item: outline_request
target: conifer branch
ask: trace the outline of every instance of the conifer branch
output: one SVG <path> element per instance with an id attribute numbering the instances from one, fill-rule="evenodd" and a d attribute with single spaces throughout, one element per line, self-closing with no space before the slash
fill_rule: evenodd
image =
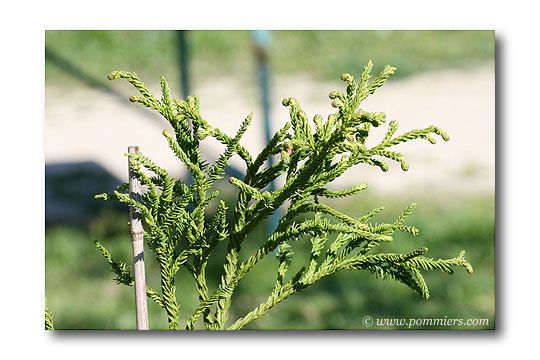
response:
<path id="1" fill-rule="evenodd" d="M 384 209 L 379 207 L 360 217 L 346 215 L 321 202 L 325 198 L 351 198 L 368 188 L 363 182 L 344 190 L 328 190 L 327 185 L 344 174 L 347 169 L 362 163 L 388 171 L 387 160 L 395 161 L 407 172 L 409 165 L 404 155 L 388 148 L 419 138 L 435 144 L 435 135 L 448 142 L 449 136 L 435 125 L 397 135 L 398 123 L 390 120 L 384 136 L 377 145 L 367 148 L 366 141 L 372 128 L 386 124 L 386 115 L 381 112 L 367 112 L 360 108 L 361 102 L 383 85 L 396 69 L 388 64 L 370 83 L 373 64 L 369 61 L 357 82 L 351 74 L 342 74 L 341 79 L 346 83 L 344 91 L 332 91 L 329 96 L 336 111 L 325 119 L 320 115 L 314 115 L 312 125 L 296 98 L 288 97 L 281 103 L 288 108 L 290 120 L 278 131 L 255 158 L 239 143 L 252 121 L 253 112 L 247 116 L 234 136 L 227 135 L 202 118 L 200 99 L 195 94 L 183 100 L 171 98 L 169 86 L 164 78 L 160 78 L 161 96 L 159 102 L 133 72 L 113 71 L 108 79 L 125 79 L 140 92 L 140 96 L 132 96 L 130 100 L 159 112 L 172 127 L 174 133 L 164 129 L 163 134 L 171 150 L 186 167 L 193 177 L 193 183 L 189 185 L 168 175 L 166 171 L 141 154 L 129 154 L 134 173 L 148 189 L 139 202 L 131 200 L 124 183 L 113 194 L 100 194 L 97 198 L 122 202 L 141 211 L 145 230 L 145 238 L 159 265 L 161 278 L 161 292 L 156 292 L 147 286 L 147 293 L 167 314 L 169 329 L 179 329 L 179 304 L 176 298 L 175 276 L 183 267 L 193 276 L 200 303 L 187 321 L 186 329 L 195 329 L 198 320 L 202 318 L 205 329 L 225 329 L 233 294 L 241 280 L 267 255 L 275 253 L 277 261 L 275 284 L 267 300 L 233 323 L 228 329 L 240 329 L 292 295 L 341 270 L 366 270 L 383 279 L 392 279 L 404 284 L 425 298 L 429 298 L 429 291 L 422 272 L 437 270 L 451 274 L 455 267 L 463 267 L 469 274 L 474 271 L 461 252 L 456 258 L 434 260 L 425 256 L 428 248 L 424 247 L 408 253 L 383 253 L 375 251 L 380 243 L 393 241 L 393 234 L 397 231 L 418 235 L 418 229 L 404 223 L 415 207 L 415 202 L 406 208 L 393 223 L 375 223 L 370 220 Z M 228 205 L 221 198 L 213 215 L 207 212 L 208 206 L 219 196 L 219 192 L 207 193 L 212 185 L 221 178 L 233 155 L 238 155 L 246 164 L 246 175 L 241 179 L 230 177 L 229 182 L 239 190 L 231 220 L 227 216 Z M 240 257 L 243 242 L 249 240 L 250 233 L 281 206 L 287 207 L 276 228 L 252 256 Z M 217 245 L 223 242 L 227 243 L 221 280 L 215 289 L 210 289 L 207 282 L 206 267 Z M 100 243 L 95 244 L 106 259 L 119 284 L 132 285 L 131 269 L 125 263 L 115 261 Z M 294 242 L 311 241 L 309 260 L 292 277 L 287 273 L 291 264 L 300 261 L 293 256 Z M 200 143 L 210 135 L 226 148 L 212 166 L 201 154 Z M 283 187 L 269 191 L 266 186 L 281 176 L 285 177 Z M 269 157 L 277 155 L 279 159 L 274 165 L 265 166 Z M 150 170 L 156 176 L 147 176 L 140 167 Z"/>
<path id="2" fill-rule="evenodd" d="M 53 319 L 53 315 L 51 311 L 50 313 L 47 302 L 47 298 L 45 296 L 45 330 L 55 330 L 54 328 Z"/>

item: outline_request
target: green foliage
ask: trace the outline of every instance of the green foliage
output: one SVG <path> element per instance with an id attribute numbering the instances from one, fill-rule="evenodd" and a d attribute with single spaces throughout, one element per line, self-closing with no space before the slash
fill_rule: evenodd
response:
<path id="1" fill-rule="evenodd" d="M 174 134 L 165 129 L 163 133 L 170 148 L 192 174 L 193 182 L 189 184 L 169 176 L 168 172 L 141 154 L 128 154 L 134 172 L 148 189 L 139 203 L 131 199 L 124 183 L 112 194 L 101 194 L 98 198 L 120 201 L 141 211 L 144 221 L 146 242 L 159 264 L 161 280 L 161 294 L 147 287 L 147 295 L 166 312 L 170 329 L 179 329 L 179 306 L 176 296 L 175 276 L 183 268 L 194 278 L 199 304 L 187 321 L 185 329 L 194 329 L 200 319 L 206 329 L 240 329 L 292 295 L 341 270 L 366 270 L 383 279 L 392 279 L 404 284 L 426 299 L 430 293 L 421 271 L 437 270 L 452 274 L 454 267 L 463 267 L 470 273 L 474 272 L 462 252 L 455 258 L 434 260 L 424 256 L 428 252 L 425 247 L 406 253 L 376 252 L 380 245 L 392 242 L 394 233 L 400 232 L 417 235 L 418 229 L 403 224 L 417 204 L 410 205 L 392 223 L 373 223 L 368 220 L 383 209 L 378 208 L 359 218 L 349 216 L 319 201 L 325 198 L 351 197 L 366 189 L 367 184 L 363 183 L 341 191 L 324 188 L 351 167 L 362 163 L 388 171 L 387 160 L 398 161 L 405 172 L 409 167 L 403 155 L 387 148 L 415 139 L 423 139 L 435 144 L 435 134 L 448 142 L 448 135 L 435 126 L 414 130 L 396 136 L 398 122 L 391 121 L 385 136 L 378 145 L 368 148 L 365 143 L 371 128 L 381 126 L 387 119 L 383 112 L 370 113 L 359 108 L 361 102 L 379 88 L 396 69 L 387 65 L 371 83 L 372 61 L 365 66 L 358 83 L 349 73 L 340 77 L 346 84 L 346 92 L 333 91 L 329 96 L 336 111 L 324 121 L 320 115 L 315 115 L 312 126 L 295 98 L 285 98 L 282 103 L 289 108 L 290 118 L 255 159 L 239 142 L 250 124 L 253 114 L 247 116 L 234 136 L 228 136 L 210 125 L 200 114 L 200 102 L 197 96 L 190 96 L 184 101 L 171 98 L 166 80 L 161 79 L 162 99 L 156 99 L 134 73 L 115 71 L 108 75 L 110 80 L 121 78 L 131 83 L 143 96 L 133 96 L 129 99 L 159 112 L 172 126 Z M 275 286 L 265 301 L 226 327 L 233 294 L 241 280 L 265 257 L 275 253 L 278 262 Z M 225 168 L 235 153 L 246 163 L 246 174 L 243 180 L 231 177 L 228 181 L 239 190 L 231 220 L 227 218 L 227 204 L 221 200 L 213 216 L 208 211 L 209 205 L 219 194 L 218 190 L 210 193 L 210 188 L 225 175 Z M 253 240 L 249 236 L 265 219 L 282 207 L 287 209 L 273 232 L 250 257 L 241 253 L 242 245 Z M 224 241 L 227 247 L 221 279 L 213 291 L 208 287 L 206 268 L 216 246 Z M 224 153 L 211 166 L 202 156 L 199 143 L 210 135 L 226 146 Z M 115 261 L 102 244 L 95 242 L 121 284 L 132 285 L 133 281 L 129 267 L 125 263 Z M 291 251 L 294 243 L 303 242 L 307 237 L 312 242 L 309 261 L 293 274 L 288 273 L 290 265 L 302 262 Z M 281 176 L 285 177 L 285 184 L 275 191 L 267 190 L 267 185 Z M 279 155 L 280 160 L 270 167 L 264 167 L 267 157 Z"/>
<path id="2" fill-rule="evenodd" d="M 45 298 L 45 329 L 48 330 L 54 330 L 53 317 L 53 316 L 49 309 L 48 308 L 47 302 L 47 298 Z"/>

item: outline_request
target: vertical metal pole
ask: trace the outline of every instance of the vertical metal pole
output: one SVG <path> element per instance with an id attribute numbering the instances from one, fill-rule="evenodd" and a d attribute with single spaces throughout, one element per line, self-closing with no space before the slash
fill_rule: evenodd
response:
<path id="1" fill-rule="evenodd" d="M 138 330 L 149 330 L 147 304 L 145 276 L 144 257 L 144 232 L 142 222 L 142 216 L 139 210 L 130 206 L 130 225 L 133 256 L 134 281 L 136 313 L 136 322 Z M 128 161 L 129 171 L 129 180 L 130 198 L 136 202 L 140 202 L 142 189 L 141 182 L 135 175 L 132 170 L 131 162 Z M 128 146 L 128 153 L 139 153 L 139 146 Z"/>
<path id="2" fill-rule="evenodd" d="M 184 100 L 189 94 L 190 89 L 189 74 L 189 63 L 188 48 L 186 40 L 186 30 L 177 30 L 178 45 L 181 82 L 182 93 Z"/>
<path id="3" fill-rule="evenodd" d="M 258 65 L 258 75 L 260 87 L 262 107 L 263 111 L 264 120 L 265 138 L 267 144 L 273 136 L 271 128 L 270 109 L 269 71 L 267 61 L 267 53 L 266 49 L 270 36 L 270 32 L 266 30 L 256 30 L 252 32 L 252 36 L 255 46 L 255 53 Z M 271 234 L 277 226 L 279 221 L 279 208 L 269 218 L 270 222 L 268 232 Z M 269 191 L 275 191 L 276 187 L 275 183 L 273 180 L 269 185 Z M 274 160 L 271 155 L 268 159 L 268 166 L 270 167 L 274 164 Z"/>
<path id="4" fill-rule="evenodd" d="M 266 48 L 269 37 L 269 31 L 257 30 L 252 32 L 252 37 L 255 44 L 255 54 L 257 59 L 258 71 L 258 75 L 261 94 L 261 98 L 264 120 L 265 137 L 267 144 L 271 139 L 272 135 L 270 125 L 270 114 L 269 91 L 269 74 L 267 62 L 267 55 Z M 270 190 L 275 191 L 275 186 L 274 182 L 270 182 Z M 268 159 L 269 163 L 269 167 L 273 165 L 273 159 L 270 155 Z"/>
<path id="5" fill-rule="evenodd" d="M 176 33 L 177 34 L 178 46 L 179 66 L 180 68 L 182 95 L 185 100 L 190 94 L 189 67 L 189 62 L 188 47 L 186 39 L 187 30 L 177 30 Z M 188 171 L 186 178 L 186 184 L 191 184 L 193 180 L 190 172 Z M 191 127 L 191 119 L 188 119 L 189 124 Z"/>

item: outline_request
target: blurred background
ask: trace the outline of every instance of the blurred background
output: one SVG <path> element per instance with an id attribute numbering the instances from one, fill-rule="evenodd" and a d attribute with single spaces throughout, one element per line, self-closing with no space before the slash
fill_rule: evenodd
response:
<path id="1" fill-rule="evenodd" d="M 343 178 L 331 185 L 337 189 L 366 181 L 370 188 L 351 200 L 341 200 L 330 205 L 352 216 L 361 216 L 382 204 L 386 208 L 373 221 L 393 221 L 410 202 L 419 204 L 406 223 L 421 229 L 418 238 L 398 234 L 387 251 L 410 251 L 427 245 L 430 258 L 453 258 L 463 248 L 476 271 L 471 277 L 461 268 L 454 275 L 426 273 L 431 298 L 425 301 L 402 284 L 378 280 L 366 272 L 340 272 L 286 300 L 247 327 L 251 329 L 363 329 L 362 318 L 367 315 L 377 318 L 489 318 L 489 325 L 479 328 L 493 328 L 495 320 L 494 258 L 495 198 L 495 40 L 494 31 L 46 31 L 45 68 L 46 245 L 45 264 L 46 295 L 57 329 L 135 329 L 133 288 L 115 284 L 107 264 L 92 242 L 99 239 L 118 260 L 128 262 L 131 258 L 127 207 L 93 199 L 96 193 L 110 192 L 127 179 L 127 161 L 124 155 L 129 145 L 140 145 L 142 152 L 177 177 L 186 178 L 186 171 L 170 151 L 161 133 L 166 126 L 165 121 L 149 110 L 127 100 L 137 91 L 124 81 L 107 82 L 106 75 L 113 70 L 135 71 L 157 96 L 160 76 L 167 78 L 173 97 L 182 98 L 195 93 L 201 98 L 201 113 L 208 122 L 233 135 L 246 115 L 254 111 L 254 122 L 241 143 L 256 155 L 270 135 L 288 120 L 288 110 L 281 105 L 282 98 L 295 96 L 310 119 L 317 113 L 325 117 L 334 111 L 328 98 L 329 91 L 345 89 L 338 76 L 346 72 L 358 77 L 368 60 L 373 59 L 375 76 L 387 63 L 399 68 L 395 75 L 362 105 L 365 110 L 386 112 L 388 120 L 398 120 L 401 132 L 436 124 L 448 133 L 452 140 L 432 145 L 422 140 L 396 147 L 411 163 L 407 173 L 391 162 L 389 173 L 365 165 L 348 171 Z M 241 283 L 234 297 L 229 319 L 235 320 L 265 300 L 275 281 L 277 261 L 269 255 Z M 198 303 L 193 281 L 187 272 L 179 272 L 177 283 L 183 321 Z M 166 319 L 159 308 L 149 301 L 150 329 L 166 329 Z M 208 269 L 210 289 L 214 288 L 220 275 L 222 246 Z M 150 254 L 146 255 L 148 285 L 159 289 L 159 271 Z M 270 225 L 265 223 L 246 244 L 247 255 L 256 250 Z M 224 148 L 210 141 L 202 144 L 209 161 L 215 159 Z M 310 247 L 308 239 L 294 244 L 296 256 L 306 260 Z M 243 172 L 242 162 L 234 157 L 228 170 L 231 175 Z M 223 180 L 222 196 L 232 202 L 236 192 Z M 372 145 L 384 136 L 385 126 L 371 134 Z"/>

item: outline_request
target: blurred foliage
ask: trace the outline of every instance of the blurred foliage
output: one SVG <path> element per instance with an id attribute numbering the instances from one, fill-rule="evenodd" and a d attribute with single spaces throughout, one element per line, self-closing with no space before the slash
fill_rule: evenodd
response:
<path id="1" fill-rule="evenodd" d="M 381 67 L 373 70 L 379 72 L 385 64 L 392 64 L 398 67 L 397 77 L 405 77 L 416 73 L 458 67 L 472 68 L 486 62 L 493 62 L 495 54 L 494 31 L 436 31 L 432 30 L 418 31 L 326 31 L 322 30 L 298 31 L 271 31 L 267 47 L 270 70 L 279 75 L 308 74 L 313 80 L 324 80 L 335 79 L 345 72 L 353 74 L 360 74 L 363 66 L 370 58 Z M 141 78 L 158 78 L 163 75 L 172 83 L 180 77 L 178 60 L 179 56 L 177 31 L 78 30 L 74 31 L 51 30 L 46 32 L 46 49 L 67 60 L 86 74 L 105 83 L 105 77 L 111 70 L 120 69 L 137 72 Z M 256 62 L 252 37 L 249 31 L 194 31 L 186 31 L 190 62 L 190 75 L 194 84 L 213 77 L 230 76 L 252 83 L 254 77 Z M 47 61 L 46 66 L 46 83 L 70 80 L 62 68 Z"/>
<path id="2" fill-rule="evenodd" d="M 276 71 L 290 73 L 301 72 L 309 69 L 310 74 L 314 73 L 325 78 L 334 78 L 345 72 L 360 74 L 364 63 L 371 59 L 382 68 L 386 63 L 397 67 L 396 77 L 403 77 L 426 72 L 455 67 L 473 67 L 484 62 L 494 60 L 494 31 L 378 31 L 275 31 L 275 39 L 271 47 Z"/>
<path id="3" fill-rule="evenodd" d="M 420 204 L 406 222 L 418 227 L 421 233 L 417 238 L 400 241 L 405 234 L 401 234 L 384 250 L 409 251 L 422 246 L 429 246 L 429 255 L 438 258 L 467 249 L 467 257 L 476 270 L 472 276 L 458 270 L 453 276 L 438 272 L 425 273 L 432 298 L 426 301 L 403 285 L 392 281 L 380 281 L 367 272 L 340 272 L 297 294 L 248 325 L 245 329 L 365 329 L 362 320 L 366 315 L 376 318 L 438 318 L 489 319 L 489 325 L 481 328 L 493 329 L 495 320 L 494 265 L 494 196 L 441 196 L 436 199 L 410 195 L 392 200 L 364 196 L 358 201 L 336 203 L 331 205 L 350 214 L 362 214 L 386 202 L 386 208 L 374 221 L 392 220 L 413 199 Z M 49 307 L 53 311 L 56 329 L 134 329 L 135 325 L 133 288 L 115 284 L 103 258 L 93 244 L 93 240 L 100 240 L 115 254 L 121 254 L 119 260 L 130 262 L 131 250 L 127 213 L 109 209 L 96 218 L 86 227 L 55 226 L 46 228 L 46 290 Z M 231 320 L 243 315 L 264 300 L 275 281 L 275 270 L 278 264 L 273 256 L 268 256 L 241 282 L 230 310 Z M 182 270 L 177 277 L 178 297 L 182 304 L 180 320 L 183 324 L 198 302 L 196 293 L 182 293 L 181 288 L 193 288 L 193 278 Z M 221 247 L 208 268 L 209 288 L 214 288 L 221 273 L 225 246 Z M 148 301 L 150 329 L 165 329 L 167 323 L 164 314 L 153 302 Z M 159 282 L 158 266 L 150 256 L 146 261 L 147 284 L 156 286 Z M 260 227 L 246 243 L 245 256 L 256 249 L 258 240 L 264 236 L 265 229 Z M 296 256 L 308 258 L 310 246 L 308 239 L 293 244 Z M 440 327 L 421 327 L 422 328 L 462 329 L 467 327 Z"/>

